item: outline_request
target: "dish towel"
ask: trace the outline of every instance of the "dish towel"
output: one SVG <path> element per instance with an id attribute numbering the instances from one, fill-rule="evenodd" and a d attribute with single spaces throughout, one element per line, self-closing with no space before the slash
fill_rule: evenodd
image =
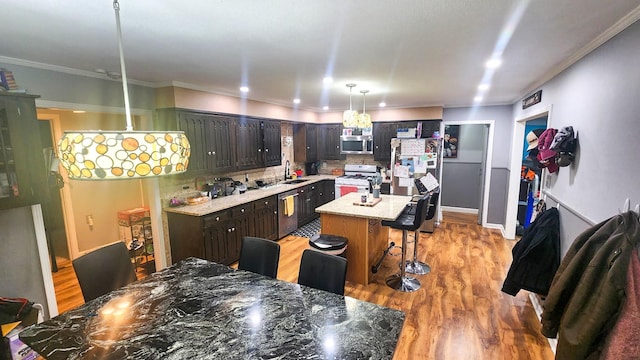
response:
<path id="1" fill-rule="evenodd" d="M 284 212 L 286 216 L 291 217 L 294 213 L 295 210 L 294 205 L 294 196 L 292 195 L 285 197 L 285 205 Z"/>
<path id="2" fill-rule="evenodd" d="M 358 188 L 354 186 L 341 186 L 340 189 L 340 196 L 343 196 L 349 193 L 358 191 Z"/>

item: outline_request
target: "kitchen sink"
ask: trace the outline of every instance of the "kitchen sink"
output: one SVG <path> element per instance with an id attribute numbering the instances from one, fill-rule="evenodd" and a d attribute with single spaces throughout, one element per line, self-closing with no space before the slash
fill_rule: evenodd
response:
<path id="1" fill-rule="evenodd" d="M 294 180 L 290 180 L 283 183 L 285 184 L 297 184 L 302 183 L 308 181 L 308 179 L 298 179 Z"/>

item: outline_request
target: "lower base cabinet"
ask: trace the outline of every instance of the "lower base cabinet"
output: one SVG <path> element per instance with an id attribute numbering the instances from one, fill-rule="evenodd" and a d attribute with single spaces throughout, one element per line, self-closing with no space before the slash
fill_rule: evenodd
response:
<path id="1" fill-rule="evenodd" d="M 238 261 L 242 236 L 253 236 L 265 238 L 272 240 L 277 240 L 278 227 L 277 210 L 277 200 L 276 195 L 229 209 L 199 217 L 195 216 L 173 213 L 167 213 L 170 239 L 172 262 L 175 263 L 188 257 L 197 257 L 228 265 Z"/>

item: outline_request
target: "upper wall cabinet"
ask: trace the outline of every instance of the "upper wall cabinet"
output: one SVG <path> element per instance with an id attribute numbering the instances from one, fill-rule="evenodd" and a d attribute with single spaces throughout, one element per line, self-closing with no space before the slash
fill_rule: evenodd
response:
<path id="1" fill-rule="evenodd" d="M 318 160 L 317 137 L 318 126 L 313 124 L 294 124 L 293 128 L 294 134 L 293 140 L 294 144 L 294 162 L 310 162 Z"/>
<path id="2" fill-rule="evenodd" d="M 265 167 L 281 165 L 282 161 L 281 156 L 282 151 L 281 144 L 281 125 L 279 121 L 269 120 L 262 120 L 261 125 L 263 140 L 263 147 L 264 165 Z"/>
<path id="3" fill-rule="evenodd" d="M 346 158 L 346 156 L 340 154 L 340 137 L 342 133 L 342 124 L 323 124 L 318 126 L 318 132 L 317 136 L 318 141 L 317 145 L 318 151 L 318 160 L 340 160 Z"/>
<path id="4" fill-rule="evenodd" d="M 280 165 L 280 125 L 279 121 L 232 115 L 224 115 L 178 109 L 159 109 L 157 113 L 157 125 L 162 129 L 184 131 L 191 144 L 191 156 L 189 161 L 188 174 L 194 175 L 201 174 L 222 174 L 235 171 L 254 169 L 269 166 Z"/>
<path id="5" fill-rule="evenodd" d="M 374 160 L 379 161 L 391 161 L 391 148 L 390 143 L 392 138 L 396 137 L 397 128 L 416 128 L 418 121 L 397 121 L 395 122 L 374 122 L 373 125 L 374 147 Z M 432 137 L 433 131 L 439 131 L 441 120 L 422 120 L 422 127 L 421 138 L 427 138 Z"/>
<path id="6" fill-rule="evenodd" d="M 35 106 L 35 96 L 0 94 L 0 209 L 7 209 L 35 204 L 46 200 L 48 192 L 47 179 L 48 170 L 45 166 L 39 131 Z"/>
<path id="7" fill-rule="evenodd" d="M 237 122 L 237 147 L 236 145 L 237 157 L 236 164 L 238 170 L 254 169 L 262 166 L 263 162 L 263 149 L 260 120 L 246 117 L 241 117 Z"/>

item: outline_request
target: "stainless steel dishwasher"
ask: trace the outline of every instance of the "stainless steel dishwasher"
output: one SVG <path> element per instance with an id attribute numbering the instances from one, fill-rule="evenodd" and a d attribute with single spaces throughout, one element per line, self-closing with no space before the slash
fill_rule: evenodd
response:
<path id="1" fill-rule="evenodd" d="M 298 229 L 298 224 L 299 202 L 297 190 L 291 190 L 278 195 L 278 219 L 279 217 L 278 237 L 279 239 L 289 234 L 294 231 Z M 290 216 L 285 215 L 285 202 L 288 196 L 293 196 L 294 210 L 293 214 Z"/>

